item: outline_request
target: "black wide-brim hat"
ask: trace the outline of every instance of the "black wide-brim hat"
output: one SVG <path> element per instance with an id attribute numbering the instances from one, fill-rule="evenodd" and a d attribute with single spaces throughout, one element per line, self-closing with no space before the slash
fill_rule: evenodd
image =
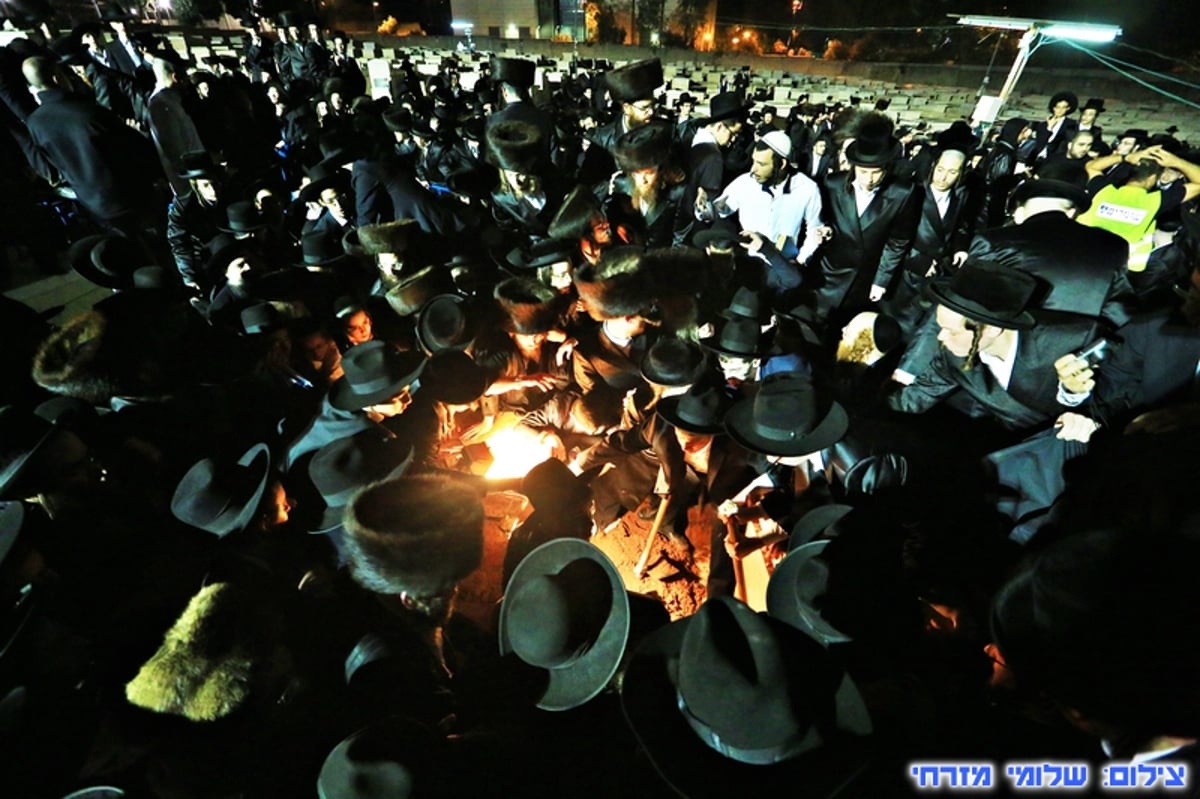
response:
<path id="1" fill-rule="evenodd" d="M 269 448 L 265 443 L 258 443 L 249 448 L 233 465 L 221 464 L 210 458 L 203 459 L 192 466 L 177 485 L 170 505 L 172 513 L 180 521 L 220 537 L 245 529 L 254 518 L 270 477 L 271 458 Z"/>
<path id="2" fill-rule="evenodd" d="M 466 298 L 456 294 L 443 294 L 431 298 L 418 313 L 416 329 L 417 340 L 426 351 L 432 355 L 445 350 L 465 350 L 471 346 L 478 330 L 477 318 L 471 311 Z"/>
<path id="3" fill-rule="evenodd" d="M 342 164 L 329 161 L 322 161 L 309 170 L 310 181 L 301 190 L 299 196 L 303 202 L 318 202 L 322 191 L 328 188 L 336 188 L 342 193 L 349 192 L 351 185 L 351 176 L 349 172 L 342 168 Z"/>
<path id="4" fill-rule="evenodd" d="M 724 432 L 723 420 L 732 404 L 720 385 L 708 385 L 695 391 L 696 387 L 683 394 L 661 399 L 656 408 L 659 415 L 673 426 L 691 433 L 715 435 Z"/>
<path id="5" fill-rule="evenodd" d="M 0 407 L 0 499 L 15 490 L 31 459 L 46 443 L 55 432 L 54 425 L 30 411 L 12 406 Z M 7 497 L 14 500 L 20 497 Z"/>
<path id="6" fill-rule="evenodd" d="M 410 443 L 390 434 L 383 427 L 376 427 L 329 443 L 316 452 L 308 466 L 309 477 L 327 505 L 311 533 L 326 533 L 341 526 L 345 509 L 359 489 L 370 483 L 401 477 L 405 474 L 412 463 L 415 450 Z"/>
<path id="7" fill-rule="evenodd" d="M 699 340 L 702 346 L 717 353 L 738 358 L 757 358 L 764 352 L 763 339 L 760 326 L 757 320 L 744 317 L 733 317 L 727 319 L 714 336 Z"/>
<path id="8" fill-rule="evenodd" d="M 413 384 L 420 378 L 426 359 L 422 354 L 414 352 L 398 352 L 391 345 L 381 341 L 371 341 L 348 348 L 342 359 L 344 376 L 333 384 L 329 392 L 329 404 L 336 409 L 350 411 L 357 410 L 389 401 L 404 388 Z"/>
<path id="9" fill-rule="evenodd" d="M 254 233 L 267 227 L 266 219 L 253 201 L 239 201 L 230 204 L 226 209 L 226 220 L 224 225 L 217 228 L 221 231 L 228 233 Z"/>
<path id="10" fill-rule="evenodd" d="M 1082 214 L 1090 208 L 1091 198 L 1084 187 L 1068 181 L 1046 178 L 1028 178 L 1019 184 L 1012 192 L 1009 202 L 1014 209 L 1029 199 L 1037 197 L 1060 199 L 1068 201 L 1077 209 L 1077 213 Z"/>
<path id="11" fill-rule="evenodd" d="M 774 618 L 781 620 L 802 631 L 825 646 L 853 640 L 824 619 L 818 608 L 828 586 L 830 575 L 828 566 L 820 558 L 831 541 L 825 539 L 810 542 L 794 548 L 777 566 L 770 578 L 767 588 L 767 612 Z M 843 506 L 842 516 L 849 511 L 848 506 Z"/>
<path id="12" fill-rule="evenodd" d="M 479 399 L 485 392 L 489 383 L 487 370 L 462 351 L 450 349 L 441 351 L 429 358 L 422 373 L 422 387 L 434 400 L 451 405 L 466 405 Z"/>
<path id="13" fill-rule="evenodd" d="M 146 265 L 148 257 L 138 251 L 138 247 L 127 239 L 110 234 L 89 235 L 71 245 L 67 256 L 68 262 L 73 270 L 95 285 L 116 290 L 132 288 L 134 270 Z M 115 266 L 117 261 L 126 261 L 119 267 Z M 111 244 L 114 252 L 106 254 Z M 130 258 L 120 253 L 136 256 Z"/>
<path id="14" fill-rule="evenodd" d="M 667 123 L 657 123 L 652 122 L 620 135 L 616 143 L 613 155 L 619 168 L 625 172 L 658 167 L 664 164 L 669 159 L 672 140 L 672 127 Z"/>
<path id="15" fill-rule="evenodd" d="M 662 386 L 672 387 L 689 386 L 697 381 L 705 372 L 708 366 L 707 359 L 702 347 L 692 341 L 672 336 L 667 336 L 658 339 L 647 351 L 640 368 L 641 376 L 649 382 Z"/>
<path id="16" fill-rule="evenodd" d="M 927 287 L 926 292 L 929 298 L 974 321 L 1006 329 L 1027 330 L 1035 326 L 1035 318 L 1027 309 L 1038 289 L 1038 280 L 1023 270 L 983 261 L 966 263 L 951 276 L 932 281 Z"/>
<path id="17" fill-rule="evenodd" d="M 206 150 L 185 152 L 180 159 L 181 168 L 177 176 L 185 180 L 202 179 L 215 179 L 221 177 L 221 169 L 213 160 L 211 155 Z"/>
<path id="18" fill-rule="evenodd" d="M 536 707 L 553 711 L 568 710 L 589 701 L 603 690 L 614 676 L 624 655 L 630 629 L 630 605 L 621 576 L 607 555 L 592 543 L 572 538 L 551 540 L 530 552 L 515 569 L 505 589 L 505 599 L 501 605 L 498 628 L 501 655 L 514 654 L 529 665 L 545 670 L 546 684 Z M 544 651 L 545 657 L 534 657 L 535 650 L 548 646 L 556 626 L 568 626 L 569 619 L 551 617 L 547 593 L 572 587 L 562 585 L 564 571 L 579 566 L 589 567 L 589 577 L 607 580 L 611 600 L 602 623 L 597 624 L 590 641 L 579 641 L 571 653 Z M 595 590 L 580 600 L 600 599 Z M 539 637 L 548 632 L 552 634 L 546 638 Z"/>
<path id="19" fill-rule="evenodd" d="M 1047 106 L 1049 111 L 1053 111 L 1055 105 L 1061 101 L 1065 101 L 1069 104 L 1068 115 L 1072 114 L 1077 110 L 1079 103 L 1078 97 L 1073 92 L 1067 91 L 1060 91 L 1051 96 Z"/>
<path id="20" fill-rule="evenodd" d="M 841 439 L 849 427 L 849 416 L 840 404 L 816 390 L 810 381 L 793 373 L 779 373 L 764 380 L 756 394 L 737 403 L 726 415 L 725 430 L 736 443 L 754 452 L 782 457 L 798 457 L 826 449 Z"/>
<path id="21" fill-rule="evenodd" d="M 901 142 L 892 135 L 885 136 L 857 137 L 848 146 L 845 153 L 847 161 L 852 165 L 867 167 L 881 167 L 889 164 L 898 158 L 902 150 Z"/>
<path id="22" fill-rule="evenodd" d="M 620 685 L 620 698 L 626 722 L 657 773 L 681 796 L 742 796 L 747 785 L 788 796 L 801 785 L 806 798 L 871 795 L 853 789 L 854 779 L 863 774 L 875 751 L 867 734 L 871 727 L 868 712 L 853 680 L 831 667 L 819 646 L 788 625 L 753 611 L 729 598 L 719 597 L 705 604 L 697 613 L 651 632 L 632 653 Z M 687 684 L 691 667 L 700 667 L 694 682 L 703 683 L 708 677 L 708 701 L 715 703 L 739 699 L 703 669 L 718 658 L 685 666 L 687 660 L 701 661 L 687 652 L 690 636 L 717 647 L 726 638 L 735 649 L 739 637 L 724 631 L 725 621 L 712 622 L 705 617 L 726 615 L 727 610 L 737 615 L 743 625 L 766 628 L 770 635 L 742 635 L 749 650 L 758 651 L 774 641 L 787 652 L 781 657 L 793 667 L 775 681 L 758 674 L 765 690 L 775 687 L 775 702 L 767 702 L 766 715 L 742 705 L 728 710 L 753 746 L 801 750 L 778 761 L 753 762 L 737 759 L 749 756 L 721 738 L 696 714 L 688 700 L 697 690 Z M 786 678 L 813 684 L 811 693 L 822 696 L 826 720 L 810 725 L 806 739 L 793 740 L 801 730 L 783 721 L 779 712 L 770 712 L 770 705 L 789 701 Z"/>
<path id="23" fill-rule="evenodd" d="M 748 115 L 750 107 L 754 104 L 752 100 L 747 100 L 741 91 L 736 90 L 718 93 L 710 99 L 710 113 L 700 123 L 706 125 L 712 123 L 736 118 L 745 119 Z"/>

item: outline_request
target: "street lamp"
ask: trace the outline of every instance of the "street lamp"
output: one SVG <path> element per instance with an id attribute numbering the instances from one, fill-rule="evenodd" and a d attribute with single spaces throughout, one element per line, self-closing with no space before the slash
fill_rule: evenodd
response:
<path id="1" fill-rule="evenodd" d="M 1054 20 L 1041 20 L 1029 18 L 949 14 L 950 18 L 956 18 L 958 24 L 974 27 L 1019 31 L 1023 32 L 1019 43 L 1017 55 L 999 95 L 980 97 L 975 116 L 977 120 L 990 123 L 997 118 L 1002 107 L 1007 102 L 1040 38 L 1045 37 L 1095 43 L 1106 43 L 1114 41 L 1123 32 L 1119 26 Z"/>

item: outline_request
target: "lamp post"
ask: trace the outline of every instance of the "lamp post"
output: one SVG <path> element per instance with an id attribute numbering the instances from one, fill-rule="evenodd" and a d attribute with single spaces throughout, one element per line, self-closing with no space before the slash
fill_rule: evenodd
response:
<path id="1" fill-rule="evenodd" d="M 1018 31 L 1022 32 L 1016 57 L 1003 86 L 996 97 L 980 97 L 977 115 L 982 111 L 989 124 L 994 121 L 1014 90 L 1032 54 L 1042 37 L 1097 43 L 1110 43 L 1123 32 L 1120 26 L 1025 18 L 950 14 L 950 18 L 956 18 L 958 24 L 973 27 Z"/>

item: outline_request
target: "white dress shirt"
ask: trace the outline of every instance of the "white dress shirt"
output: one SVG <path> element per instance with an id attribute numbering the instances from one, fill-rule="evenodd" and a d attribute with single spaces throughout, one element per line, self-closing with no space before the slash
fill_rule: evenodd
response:
<path id="1" fill-rule="evenodd" d="M 758 183 L 750 173 L 744 173 L 733 180 L 714 205 L 726 215 L 736 212 L 741 229 L 761 234 L 783 252 L 786 244 L 793 244 L 798 250 L 795 260 L 805 264 L 822 241 L 817 231 L 821 224 L 822 201 L 817 185 L 811 178 L 798 173 L 773 186 L 766 187 Z M 805 234 L 802 242 L 799 238 L 802 228 Z"/>

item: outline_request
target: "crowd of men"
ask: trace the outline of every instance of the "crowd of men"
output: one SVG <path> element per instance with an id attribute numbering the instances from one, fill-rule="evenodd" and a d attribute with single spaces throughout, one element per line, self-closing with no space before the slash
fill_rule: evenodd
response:
<path id="1" fill-rule="evenodd" d="M 1103 100 L 1055 94 L 1044 118 L 897 127 L 885 97 L 843 105 L 806 96 L 786 110 L 755 103 L 753 73 L 738 70 L 712 96 L 666 95 L 661 61 L 573 64 L 558 83 L 542 83 L 535 60 L 447 52 L 434 76 L 402 57 L 387 96 L 372 99 L 351 38 L 294 13 L 248 26 L 240 55 L 185 59 L 160 33 L 107 6 L 101 18 L 64 29 L 43 18 L 0 50 L 5 252 L 73 269 L 112 295 L 60 324 L 6 297 L 0 307 L 9 377 L 0 386 L 0 776 L 4 796 L 57 797 L 85 787 L 134 797 L 722 796 L 778 789 L 805 796 L 886 797 L 916 790 L 914 763 L 1000 763 L 1026 761 L 1195 765 L 1200 722 L 1196 504 L 1200 350 L 1200 158 L 1169 131 L 1102 130 Z M 512 529 L 503 559 L 503 600 L 484 621 L 456 611 L 456 596 L 484 562 L 485 495 L 503 488 L 525 495 L 533 512 Z M 596 544 L 650 524 L 651 579 L 703 583 L 703 605 L 675 620 Z M 485 468 L 531 446 L 551 455 L 516 479 L 487 479 Z"/>

